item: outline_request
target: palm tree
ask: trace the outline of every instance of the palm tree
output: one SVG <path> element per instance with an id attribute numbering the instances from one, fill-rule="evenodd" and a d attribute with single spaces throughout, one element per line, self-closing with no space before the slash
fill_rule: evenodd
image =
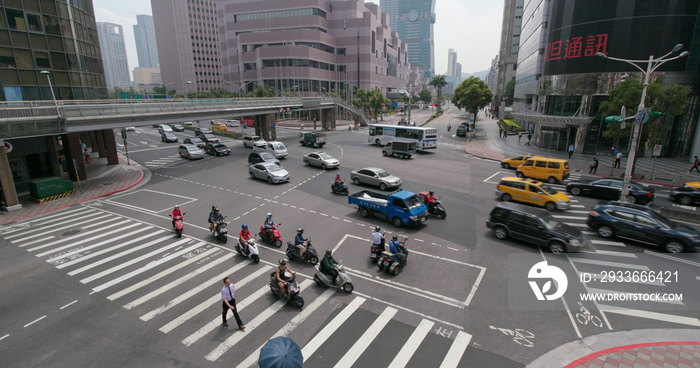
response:
<path id="1" fill-rule="evenodd" d="M 429 84 L 437 88 L 437 104 L 436 113 L 440 113 L 441 109 L 442 87 L 448 84 L 445 79 L 445 75 L 437 75 L 431 80 Z"/>

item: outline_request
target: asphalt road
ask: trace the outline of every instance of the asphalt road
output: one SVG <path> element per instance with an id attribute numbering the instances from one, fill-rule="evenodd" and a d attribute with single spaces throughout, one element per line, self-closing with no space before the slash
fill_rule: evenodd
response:
<path id="1" fill-rule="evenodd" d="M 605 240 L 590 232 L 595 252 L 555 257 L 525 243 L 496 240 L 484 224 L 495 203 L 493 194 L 498 178 L 513 174 L 490 161 L 473 158 L 463 152 L 464 139 L 452 136 L 462 115 L 453 110 L 429 125 L 440 129 L 439 149 L 407 160 L 383 157 L 380 148 L 367 143 L 367 132 L 331 131 L 325 151 L 341 159 L 341 168 L 327 171 L 305 166 L 300 157 L 313 150 L 297 144 L 297 131 L 278 129 L 278 138 L 288 146 L 290 154 L 281 164 L 292 174 L 290 183 L 274 185 L 248 178 L 247 155 L 252 151 L 239 141 L 225 140 L 233 154 L 190 161 L 177 157 L 177 144 L 160 143 L 156 128 L 140 127 L 129 133 L 129 158 L 152 169 L 151 181 L 137 189 L 32 219 L 1 233 L 0 281 L 3 285 L 0 306 L 0 357 L 6 366 L 104 366 L 108 367 L 219 366 L 251 366 L 256 360 L 256 349 L 278 333 L 291 337 L 302 347 L 307 367 L 347 366 L 477 366 L 520 367 L 561 344 L 604 332 L 642 328 L 699 327 L 697 301 L 687 297 L 684 303 L 609 303 L 616 311 L 600 312 L 596 303 L 581 305 L 568 295 L 545 308 L 529 308 L 508 293 L 518 291 L 532 260 L 547 260 L 567 273 L 570 290 L 581 293 L 616 288 L 622 291 L 691 293 L 700 262 L 693 256 L 670 257 L 651 247 L 615 240 Z M 258 241 L 262 261 L 257 265 L 232 252 L 235 236 L 244 222 L 255 231 L 271 211 L 286 244 L 302 226 L 319 253 L 332 248 L 336 259 L 343 261 L 356 287 L 352 295 L 316 286 L 311 279 L 315 270 L 311 264 L 291 262 L 290 267 L 297 272 L 306 304 L 303 310 L 278 302 L 268 290 L 268 279 L 285 250 Z M 349 183 L 350 170 L 377 165 L 402 178 L 404 189 L 417 192 L 434 188 L 449 212 L 445 221 L 434 217 L 418 228 L 398 228 L 379 218 L 362 218 L 343 196 L 332 194 L 329 187 L 336 173 L 347 179 L 351 193 L 370 188 Z M 397 277 L 381 272 L 368 260 L 370 232 L 375 225 L 393 235 L 407 238 L 410 251 L 408 266 Z M 683 282 L 641 283 L 609 286 L 598 282 L 580 282 L 579 273 L 599 274 L 607 270 L 641 269 L 678 271 Z M 244 332 L 220 326 L 220 287 L 224 276 L 230 276 L 236 287 L 237 306 L 247 328 Z M 222 244 L 209 235 L 206 219 L 212 205 L 217 205 L 230 221 L 230 242 Z M 587 212 L 598 200 L 576 197 L 573 209 L 553 215 L 584 230 Z M 185 213 L 185 235 L 180 240 L 173 236 L 168 215 L 176 202 Z M 413 118 L 423 122 L 430 111 L 414 111 Z M 191 132 L 175 133 L 181 138 L 192 136 Z M 453 132 L 446 132 L 447 123 L 452 122 Z"/>

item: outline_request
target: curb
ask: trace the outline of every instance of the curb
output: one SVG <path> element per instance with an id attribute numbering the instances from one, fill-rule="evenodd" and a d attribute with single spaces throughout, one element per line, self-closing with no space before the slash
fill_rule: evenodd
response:
<path id="1" fill-rule="evenodd" d="M 700 345 L 700 342 L 688 341 L 670 341 L 666 342 L 659 342 L 649 343 L 635 344 L 623 346 L 616 347 L 604 350 L 590 354 L 566 365 L 562 368 L 573 368 L 596 358 L 620 351 L 625 350 L 635 349 L 654 346 L 675 345 Z"/>

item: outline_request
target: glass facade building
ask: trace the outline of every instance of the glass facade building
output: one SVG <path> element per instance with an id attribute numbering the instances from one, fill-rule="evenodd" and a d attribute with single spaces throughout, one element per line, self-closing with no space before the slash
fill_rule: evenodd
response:
<path id="1" fill-rule="evenodd" d="M 0 100 L 8 101 L 29 100 L 51 100 L 52 96 L 46 75 L 41 75 L 40 71 L 47 70 L 57 99 L 62 100 L 107 98 L 107 90 L 92 2 L 88 0 L 71 1 L 49 0 L 4 0 L 0 8 Z"/>
<path id="2" fill-rule="evenodd" d="M 100 46 L 107 84 L 108 89 L 112 89 L 116 87 L 127 90 L 131 87 L 127 57 L 122 26 L 118 24 L 102 22 L 98 22 L 97 27 L 100 40 Z"/>
<path id="3" fill-rule="evenodd" d="M 155 30 L 152 16 L 142 14 L 137 16 L 137 24 L 133 26 L 139 65 L 137 66 L 144 68 L 157 68 L 159 64 L 157 44 L 156 41 Z"/>
<path id="4" fill-rule="evenodd" d="M 435 76 L 434 53 L 434 25 L 436 18 L 434 11 L 435 9 L 435 0 L 402 0 L 398 4 L 397 26 L 396 30 L 401 40 L 406 43 L 408 50 L 408 60 L 411 65 L 422 65 L 424 69 L 424 73 L 423 77 L 431 78 Z"/>

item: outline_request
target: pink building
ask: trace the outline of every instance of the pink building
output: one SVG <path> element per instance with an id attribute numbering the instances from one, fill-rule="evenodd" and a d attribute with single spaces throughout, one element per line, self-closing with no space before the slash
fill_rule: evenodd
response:
<path id="1" fill-rule="evenodd" d="M 365 4 L 363 0 L 330 1 L 324 0 L 220 0 L 216 2 L 222 71 L 224 87 L 234 92 L 251 90 L 262 85 L 274 87 L 278 93 L 299 94 L 309 96 L 331 91 L 342 96 L 344 86 L 358 85 L 365 90 L 380 89 L 385 93 L 389 90 L 406 90 L 410 73 L 406 46 L 389 27 L 389 19 L 387 13 L 382 13 L 378 5 L 371 3 Z"/>

